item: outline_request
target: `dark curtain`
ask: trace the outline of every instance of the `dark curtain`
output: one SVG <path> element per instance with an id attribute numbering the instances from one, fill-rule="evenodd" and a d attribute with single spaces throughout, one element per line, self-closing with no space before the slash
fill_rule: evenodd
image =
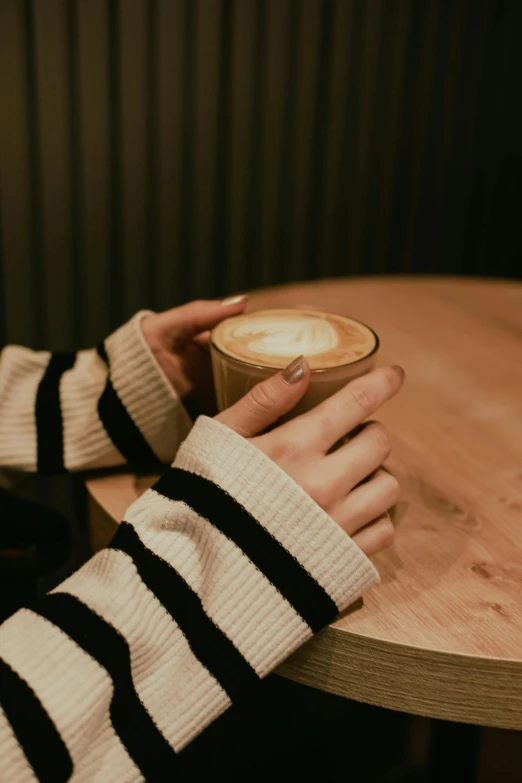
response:
<path id="1" fill-rule="evenodd" d="M 93 343 L 140 307 L 163 308 L 196 297 L 215 296 L 297 279 L 381 273 L 444 273 L 521 277 L 521 105 L 520 96 L 522 3 L 518 0 L 0 0 L 0 165 L 2 313 L 7 339 L 36 347 L 66 348 Z"/>

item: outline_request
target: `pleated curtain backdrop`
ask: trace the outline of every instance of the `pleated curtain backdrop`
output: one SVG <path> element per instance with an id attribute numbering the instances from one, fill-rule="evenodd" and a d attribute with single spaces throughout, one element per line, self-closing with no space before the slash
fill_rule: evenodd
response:
<path id="1" fill-rule="evenodd" d="M 92 344 L 140 307 L 164 308 L 195 297 L 215 296 L 295 279 L 393 272 L 441 272 L 521 276 L 521 118 L 520 97 L 522 2 L 515 0 L 0 0 L 0 245 L 1 337 L 37 348 L 64 349 Z"/>

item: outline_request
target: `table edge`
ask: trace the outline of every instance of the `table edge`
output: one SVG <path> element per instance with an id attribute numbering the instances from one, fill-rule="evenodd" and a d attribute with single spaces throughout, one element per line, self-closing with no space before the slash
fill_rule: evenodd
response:
<path id="1" fill-rule="evenodd" d="M 357 701 L 385 708 L 426 717 L 500 728 L 522 730 L 522 660 L 475 656 L 434 650 L 381 640 L 329 626 L 299 649 L 278 668 L 277 673 L 292 680 Z"/>

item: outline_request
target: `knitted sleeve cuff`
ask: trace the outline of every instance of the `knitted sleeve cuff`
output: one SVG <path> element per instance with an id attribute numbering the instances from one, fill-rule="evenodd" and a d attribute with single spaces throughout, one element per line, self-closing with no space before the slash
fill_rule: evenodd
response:
<path id="1" fill-rule="evenodd" d="M 192 427 L 192 422 L 175 391 L 151 351 L 144 337 L 141 327 L 142 318 L 152 313 L 142 310 L 104 342 L 110 363 L 110 374 L 114 389 L 124 406 L 160 461 L 168 464 L 172 461 L 177 449 Z"/>

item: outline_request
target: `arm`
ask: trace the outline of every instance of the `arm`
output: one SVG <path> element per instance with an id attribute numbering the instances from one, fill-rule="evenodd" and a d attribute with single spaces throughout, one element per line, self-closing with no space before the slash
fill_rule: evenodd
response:
<path id="1" fill-rule="evenodd" d="M 149 313 L 141 312 L 106 339 L 97 349 L 68 353 L 35 352 L 17 346 L 8 346 L 2 351 L 0 365 L 0 466 L 30 472 L 57 473 L 120 465 L 127 462 L 152 467 L 172 461 L 177 448 L 190 429 L 191 422 L 180 400 L 149 347 L 142 332 L 141 321 Z"/>
<path id="2" fill-rule="evenodd" d="M 67 780 L 73 771 L 80 777 L 119 780 L 164 779 L 176 773 L 183 748 L 234 702 L 252 698 L 260 680 L 378 579 L 375 570 L 351 539 L 293 480 L 259 449 L 217 421 L 201 418 L 181 448 L 173 468 L 129 510 L 110 548 L 96 555 L 85 566 L 32 609 L 22 609 L 0 628 L 1 687 L 0 692 L 0 780 Z"/>

